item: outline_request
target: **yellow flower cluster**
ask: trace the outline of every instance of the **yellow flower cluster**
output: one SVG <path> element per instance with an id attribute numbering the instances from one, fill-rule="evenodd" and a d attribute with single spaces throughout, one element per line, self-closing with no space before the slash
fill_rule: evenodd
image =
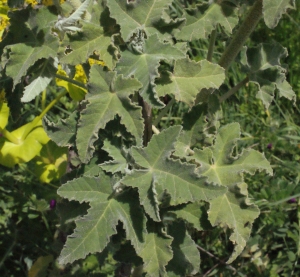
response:
<path id="1" fill-rule="evenodd" d="M 0 42 L 4 31 L 5 30 L 9 23 L 9 19 L 7 15 L 7 14 L 10 9 L 7 4 L 7 0 L 0 0 Z"/>
<path id="2" fill-rule="evenodd" d="M 74 84 L 68 82 L 64 80 L 57 78 L 56 79 L 56 84 L 65 88 L 68 92 L 71 98 L 76 101 L 79 101 L 83 99 L 87 91 L 87 90 Z M 87 84 L 87 77 L 83 68 L 81 64 L 75 66 L 75 74 L 73 78 L 73 80 L 74 80 L 83 84 Z M 89 57 L 88 61 L 90 65 L 97 64 L 103 66 L 105 66 L 105 62 L 97 60 L 90 58 Z M 57 74 L 65 77 L 69 77 L 65 71 L 64 71 L 60 65 L 59 65 L 58 69 Z"/>
<path id="3" fill-rule="evenodd" d="M 105 66 L 105 63 L 103 61 L 92 59 L 94 58 L 89 58 L 88 61 L 90 65 L 97 64 L 103 66 Z"/>

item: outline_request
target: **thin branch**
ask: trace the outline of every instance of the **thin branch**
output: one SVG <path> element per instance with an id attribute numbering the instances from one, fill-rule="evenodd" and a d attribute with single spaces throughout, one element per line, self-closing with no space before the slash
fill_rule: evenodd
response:
<path id="1" fill-rule="evenodd" d="M 218 264 L 224 265 L 236 273 L 238 271 L 235 268 L 230 265 L 226 264 L 227 263 L 223 261 L 219 258 L 213 254 L 201 247 L 202 246 L 197 245 L 197 248 L 201 251 L 205 253 L 211 257 L 215 259 L 220 263 Z"/>
<path id="2" fill-rule="evenodd" d="M 142 108 L 142 115 L 144 119 L 144 128 L 143 145 L 146 146 L 150 140 L 152 136 L 152 109 L 150 105 L 145 101 L 143 99 L 140 95 L 139 98 L 139 103 Z"/>
<path id="3" fill-rule="evenodd" d="M 207 56 L 207 60 L 211 62 L 212 60 L 213 53 L 215 45 L 215 42 L 217 34 L 216 29 L 212 31 L 210 38 L 209 46 Z"/>
<path id="4" fill-rule="evenodd" d="M 152 126 L 152 130 L 154 134 L 159 134 L 160 132 L 153 124 Z"/>
<path id="5" fill-rule="evenodd" d="M 227 70 L 238 54 L 244 45 L 246 41 L 254 30 L 262 17 L 262 1 L 264 0 L 257 0 L 253 5 L 250 10 L 246 18 L 237 31 L 232 39 L 230 43 L 226 48 L 223 54 L 220 59 L 219 64 L 221 66 L 225 69 Z"/>
<path id="6" fill-rule="evenodd" d="M 87 89 L 86 85 L 81 82 L 79 82 L 77 81 L 62 75 L 56 74 L 55 73 L 55 77 L 62 80 L 66 81 L 80 87 L 84 89 Z"/>
<path id="7" fill-rule="evenodd" d="M 221 103 L 223 102 L 235 93 L 241 88 L 249 82 L 249 78 L 248 76 L 245 78 L 235 86 L 232 88 L 226 93 L 219 98 L 219 102 Z"/>

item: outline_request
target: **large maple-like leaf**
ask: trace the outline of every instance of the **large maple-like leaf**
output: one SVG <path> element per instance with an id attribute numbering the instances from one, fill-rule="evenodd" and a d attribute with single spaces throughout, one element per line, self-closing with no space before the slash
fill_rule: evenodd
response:
<path id="1" fill-rule="evenodd" d="M 82 31 L 78 32 L 74 34 L 68 34 L 63 40 L 58 54 L 60 59 L 60 63 L 75 65 L 85 63 L 89 57 L 91 55 L 95 52 L 99 54 L 100 57 L 109 68 L 113 68 L 115 63 L 114 58 L 112 54 L 113 48 L 110 36 L 105 36 L 103 28 L 99 24 L 92 22 L 82 22 Z"/>
<path id="2" fill-rule="evenodd" d="M 56 18 L 57 17 L 45 7 L 37 10 L 28 9 L 21 11 L 16 11 L 12 13 L 10 32 L 8 35 L 8 41 L 12 36 L 11 43 L 14 45 L 6 45 L 6 51 L 9 50 L 9 58 L 6 62 L 6 74 L 13 78 L 13 82 L 14 86 L 21 82 L 21 78 L 25 75 L 27 71 L 34 63 L 40 59 L 50 57 L 55 58 L 58 50 L 58 38 L 51 34 L 51 27 Z M 29 16 L 31 20 L 27 20 Z"/>
<path id="3" fill-rule="evenodd" d="M 107 1 L 107 5 L 109 8 L 111 17 L 115 19 L 121 28 L 121 34 L 123 38 L 126 42 L 129 40 L 133 33 L 140 29 L 145 31 L 147 35 L 153 34 L 155 31 L 155 26 L 160 20 L 164 10 L 166 8 L 172 3 L 172 0 L 160 0 L 138 1 L 113 0 Z"/>
<path id="4" fill-rule="evenodd" d="M 130 78 L 125 78 L 121 75 L 116 75 L 116 72 L 105 72 L 101 66 L 93 65 L 90 72 L 89 90 L 86 96 L 88 103 L 86 107 L 81 113 L 76 141 L 79 155 L 81 159 L 84 163 L 88 162 L 93 153 L 93 144 L 97 138 L 99 129 L 104 129 L 106 124 L 111 120 L 113 120 L 116 115 L 120 115 L 120 121 L 135 138 L 138 145 L 141 145 L 143 132 L 143 122 L 141 110 L 141 107 L 133 104 L 129 98 L 129 96 L 139 89 L 141 85 L 136 79 Z"/>
<path id="5" fill-rule="evenodd" d="M 198 62 L 197 63 L 186 58 L 175 61 L 173 73 L 167 72 L 167 76 L 159 81 L 159 84 L 156 89 L 159 96 L 163 96 L 167 94 L 173 94 L 177 100 L 187 103 L 189 106 L 193 106 L 196 97 L 199 92 L 204 88 L 208 89 L 211 88 L 217 89 L 223 82 L 225 78 L 224 69 L 218 65 L 209 62 L 205 60 Z"/>
<path id="6" fill-rule="evenodd" d="M 282 14 L 286 13 L 287 9 L 295 9 L 295 1 L 293 0 L 263 0 L 263 12 L 264 20 L 266 24 L 269 28 L 273 28 L 276 27 L 279 21 L 282 16 Z"/>
<path id="7" fill-rule="evenodd" d="M 171 61 L 186 57 L 184 53 L 175 47 L 169 44 L 160 42 L 157 35 L 151 35 L 144 43 L 142 53 L 134 53 L 128 50 L 122 52 L 122 56 L 117 65 L 117 72 L 126 76 L 130 76 L 134 75 L 143 85 L 140 93 L 146 101 L 155 106 L 159 107 L 163 104 L 159 104 L 156 94 L 154 90 L 154 79 L 159 76 L 158 73 L 159 61 L 164 60 Z"/>
<path id="8" fill-rule="evenodd" d="M 233 148 L 240 137 L 240 128 L 238 123 L 233 123 L 225 126 L 220 129 L 216 137 L 214 145 L 203 149 L 204 150 L 195 149 L 193 158 L 201 165 L 198 169 L 200 174 L 208 177 L 208 181 L 228 187 L 228 192 L 212 200 L 210 204 L 209 217 L 210 222 L 214 225 L 223 224 L 229 226 L 233 231 L 230 239 L 234 244 L 234 252 L 228 262 L 232 262 L 242 251 L 250 234 L 253 221 L 259 216 L 259 209 L 253 204 L 251 204 L 248 197 L 247 186 L 243 181 L 243 173 L 246 172 L 253 175 L 256 170 L 264 170 L 270 174 L 272 174 L 271 166 L 264 156 L 264 155 L 252 149 L 243 151 L 238 157 L 232 157 Z"/>
<path id="9" fill-rule="evenodd" d="M 128 186 L 138 188 L 141 203 L 144 207 L 146 211 L 154 220 L 159 221 L 160 219 L 158 203 L 158 199 L 166 192 L 170 195 L 170 205 L 176 205 L 188 202 L 192 202 L 200 200 L 210 201 L 212 199 L 224 194 L 227 190 L 223 187 L 207 184 L 205 178 L 201 178 L 193 172 L 196 170 L 194 165 L 183 163 L 178 160 L 172 160 L 169 157 L 174 149 L 174 144 L 181 130 L 181 126 L 174 126 L 165 130 L 158 135 L 153 136 L 147 147 L 143 148 L 133 147 L 131 152 L 136 164 L 142 168 L 133 170 L 131 174 L 125 176 L 120 182 Z"/>
<path id="10" fill-rule="evenodd" d="M 238 22 L 238 17 L 233 6 L 225 2 L 224 0 L 221 4 L 217 3 L 209 4 L 210 5 L 205 4 L 198 7 L 193 16 L 186 14 L 187 21 L 185 26 L 182 29 L 176 36 L 177 39 L 182 40 L 191 41 L 193 40 L 207 38 L 216 27 L 219 23 L 228 33 L 232 33 L 233 28 L 235 27 Z"/>
<path id="11" fill-rule="evenodd" d="M 70 181 L 60 187 L 58 191 L 59 195 L 70 200 L 75 200 L 81 202 L 87 202 L 91 205 L 86 216 L 76 220 L 76 228 L 73 235 L 69 236 L 59 258 L 60 264 L 66 264 L 82 258 L 91 253 L 102 252 L 109 241 L 111 236 L 117 233 L 116 227 L 119 221 L 121 221 L 126 232 L 127 239 L 130 240 L 138 253 L 143 250 L 143 233 L 145 233 L 146 223 L 146 219 L 139 207 L 138 199 L 133 191 L 124 192 L 118 196 L 113 196 L 113 191 L 111 187 L 112 179 L 101 172 L 100 178 L 84 177 Z"/>
<path id="12" fill-rule="evenodd" d="M 279 95 L 295 101 L 296 96 L 292 88 L 286 80 L 286 70 L 284 66 L 280 64 L 280 59 L 287 57 L 287 50 L 277 43 L 272 44 L 260 44 L 256 47 L 250 48 L 244 48 L 241 54 L 241 62 L 243 65 L 243 70 L 247 73 L 249 77 L 249 81 L 254 83 L 258 86 L 259 90 L 257 96 L 257 98 L 261 99 L 266 107 L 267 109 L 273 99 L 276 89 L 279 93 Z"/>

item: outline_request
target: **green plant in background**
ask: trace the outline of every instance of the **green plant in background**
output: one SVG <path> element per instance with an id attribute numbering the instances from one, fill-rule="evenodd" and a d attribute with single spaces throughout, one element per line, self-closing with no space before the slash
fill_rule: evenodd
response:
<path id="1" fill-rule="evenodd" d="M 39 266 L 53 275 L 65 268 L 65 264 L 74 263 L 69 274 L 101 273 L 111 277 L 117 261 L 121 262 L 115 274 L 141 276 L 143 272 L 148 276 L 184 276 L 206 271 L 206 276 L 213 274 L 219 264 L 224 267 L 224 272 L 238 270 L 229 264 L 263 248 L 259 233 L 247 243 L 255 220 L 265 208 L 255 190 L 261 186 L 261 179 L 270 180 L 273 171 L 260 146 L 257 150 L 248 143 L 256 139 L 255 132 L 260 136 L 263 132 L 253 121 L 256 117 L 272 128 L 278 113 L 273 107 L 283 97 L 294 102 L 295 94 L 286 79 L 287 69 L 281 60 L 287 56 L 287 51 L 276 42 L 269 41 L 257 44 L 248 40 L 262 18 L 269 28 L 274 28 L 288 8 L 294 8 L 294 1 L 283 2 L 266 0 L 246 1 L 127 1 L 123 0 L 93 1 L 86 0 L 82 3 L 54 3 L 54 7 L 28 6 L 11 11 L 9 28 L 1 43 L 2 83 L 7 92 L 8 107 L 12 105 L 15 94 L 23 92 L 22 103 L 31 101 L 52 86 L 64 86 L 64 90 L 32 121 L 10 133 L 5 128 L 8 121 L 8 108 L 3 104 L 2 141 L 16 143 L 9 135 L 25 140 L 32 136 L 36 141 L 29 144 L 39 146 L 37 151 L 21 157 L 5 152 L 4 142 L 0 154 L 14 157 L 14 163 L 3 157 L 9 166 L 28 161 L 36 156 L 36 168 L 41 181 L 50 183 L 61 176 L 66 169 L 68 146 L 69 166 L 72 171 L 63 177 L 63 183 L 58 190 L 58 195 L 72 201 L 67 204 L 62 201 L 58 206 L 60 218 L 60 234 L 69 234 L 56 265 L 49 269 L 49 264 L 55 262 L 51 256 L 42 257 L 32 266 L 31 273 Z M 84 99 L 66 117 L 55 122 L 44 117 L 42 128 L 39 120 L 68 92 L 73 100 Z M 244 267 L 249 272 L 263 274 L 264 270 L 278 275 L 278 264 L 269 265 L 265 256 Z M 252 116 L 246 96 L 239 96 L 241 103 L 235 104 L 242 127 L 237 122 L 232 105 L 227 102 L 247 85 L 252 107 L 263 114 Z M 199 252 L 210 247 L 216 255 L 227 256 L 226 261 L 218 260 L 201 264 Z M 163 119 L 179 102 L 182 107 L 175 120 L 164 124 Z M 287 267 L 292 271 L 297 270 L 295 251 L 290 250 L 290 244 L 285 243 L 291 264 Z M 46 133 L 52 141 L 42 147 L 36 129 Z M 295 226 L 288 235 L 296 242 L 298 230 Z M 291 188 L 288 193 L 295 192 L 290 182 L 283 179 L 279 183 Z M 230 251 L 221 245 L 219 238 L 232 245 Z M 270 224 L 275 229 L 283 222 L 279 220 Z M 13 133 L 23 128 L 27 129 L 20 136 Z M 278 196 L 278 200 L 289 199 L 287 194 Z M 80 263 L 85 265 L 81 271 L 75 269 Z M 44 210 L 38 208 L 45 223 Z M 276 142 L 263 140 L 264 145 Z M 276 154 L 267 158 L 276 160 Z M 100 62 L 93 64 L 90 58 Z M 276 259 L 281 262 L 281 256 L 277 255 Z"/>

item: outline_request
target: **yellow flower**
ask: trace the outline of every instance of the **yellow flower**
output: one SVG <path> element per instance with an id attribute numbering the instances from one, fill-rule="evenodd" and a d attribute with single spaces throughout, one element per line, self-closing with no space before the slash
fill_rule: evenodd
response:
<path id="1" fill-rule="evenodd" d="M 54 5 L 53 0 L 42 0 L 42 4 L 45 6 L 50 6 Z M 66 1 L 64 0 L 60 0 L 60 4 L 64 3 Z"/>
<path id="2" fill-rule="evenodd" d="M 0 0 L 0 42 L 1 40 L 1 39 L 5 29 L 6 29 L 9 24 L 9 19 L 7 15 L 7 14 L 10 9 L 7 4 L 7 0 Z"/>
<path id="3" fill-rule="evenodd" d="M 91 58 L 89 58 L 88 61 L 90 65 L 97 64 L 103 66 L 105 66 L 105 63 L 102 61 Z"/>
<path id="4" fill-rule="evenodd" d="M 61 79 L 57 78 L 56 79 L 56 84 L 65 88 L 68 92 L 71 98 L 77 101 L 79 101 L 83 99 L 87 91 L 87 90 L 81 87 Z M 74 80 L 84 84 L 86 84 L 87 80 L 87 78 L 83 69 L 81 65 L 76 65 L 75 67 L 76 71 L 75 75 L 73 79 Z M 68 77 L 67 73 L 62 69 L 60 65 L 59 65 L 58 69 L 57 74 L 63 76 Z"/>
<path id="5" fill-rule="evenodd" d="M 34 0 L 26 0 L 24 1 L 28 4 L 32 4 L 30 5 L 34 6 L 38 4 L 38 1 Z"/>

